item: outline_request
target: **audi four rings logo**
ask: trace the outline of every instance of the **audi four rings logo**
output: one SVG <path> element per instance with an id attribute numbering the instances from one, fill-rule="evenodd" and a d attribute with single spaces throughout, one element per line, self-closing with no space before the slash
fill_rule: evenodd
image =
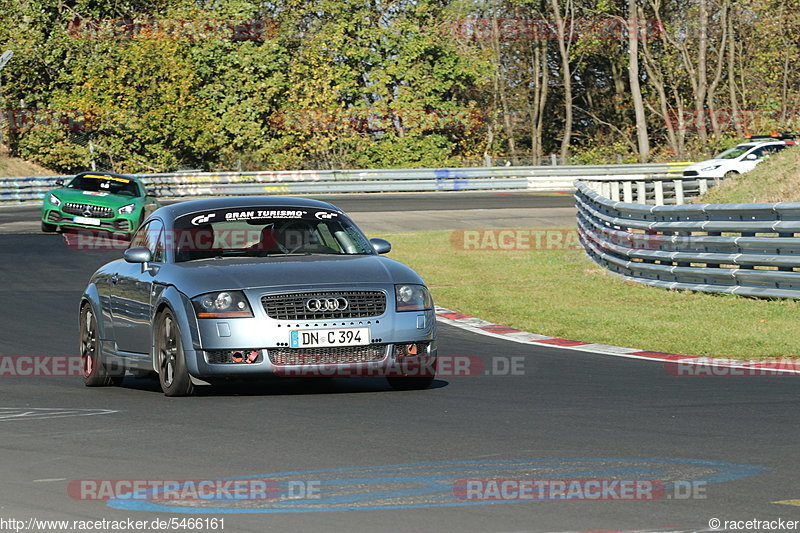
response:
<path id="1" fill-rule="evenodd" d="M 305 305 L 308 310 L 313 312 L 326 311 L 345 311 L 349 306 L 348 300 L 342 297 L 337 298 L 308 299 Z"/>

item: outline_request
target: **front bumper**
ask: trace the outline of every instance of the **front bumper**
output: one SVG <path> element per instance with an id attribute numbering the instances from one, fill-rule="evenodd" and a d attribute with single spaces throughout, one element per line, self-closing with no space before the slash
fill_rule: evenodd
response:
<path id="1" fill-rule="evenodd" d="M 118 233 L 129 234 L 136 230 L 138 223 L 139 213 L 135 211 L 134 213 L 125 215 L 117 215 L 113 217 L 103 218 L 90 218 L 94 223 L 84 223 L 75 221 L 75 215 L 65 213 L 55 206 L 49 206 L 42 209 L 42 222 L 61 227 L 69 227 L 91 229 L 98 229 Z"/>
<path id="2" fill-rule="evenodd" d="M 371 318 L 308 321 L 302 323 L 258 317 L 243 319 L 196 319 L 198 343 L 185 353 L 189 372 L 193 377 L 209 381 L 228 378 L 293 377 L 346 377 L 396 375 L 428 375 L 435 364 L 437 351 L 435 314 L 433 310 L 417 312 L 388 312 L 379 317 Z M 289 348 L 290 332 L 294 329 L 323 330 L 366 326 L 370 331 L 370 345 L 338 346 L 327 348 Z"/>

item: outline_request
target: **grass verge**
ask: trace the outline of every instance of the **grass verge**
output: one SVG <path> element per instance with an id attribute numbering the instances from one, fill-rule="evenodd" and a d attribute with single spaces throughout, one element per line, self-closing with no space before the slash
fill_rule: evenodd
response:
<path id="1" fill-rule="evenodd" d="M 424 231 L 409 233 L 392 233 L 380 235 L 393 243 L 393 249 L 389 256 L 412 267 L 426 280 L 438 305 L 505 325 L 540 334 L 649 350 L 714 357 L 771 358 L 800 356 L 797 340 L 800 336 L 800 302 L 789 300 L 763 300 L 735 296 L 663 290 L 620 280 L 592 262 L 582 251 L 570 250 L 467 251 L 453 245 L 450 231 Z"/>

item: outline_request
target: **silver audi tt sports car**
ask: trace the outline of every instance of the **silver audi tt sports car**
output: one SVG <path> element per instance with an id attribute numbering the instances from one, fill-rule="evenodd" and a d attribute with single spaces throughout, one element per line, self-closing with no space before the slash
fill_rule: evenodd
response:
<path id="1" fill-rule="evenodd" d="M 412 269 L 381 255 L 390 251 L 391 245 L 383 239 L 367 239 L 347 215 L 332 204 L 314 200 L 284 197 L 228 197 L 185 202 L 163 207 L 152 213 L 137 231 L 121 259 L 106 264 L 93 274 L 80 302 L 80 347 L 86 386 L 119 385 L 126 371 L 157 374 L 163 391 L 168 396 L 190 395 L 196 386 L 237 379 L 272 377 L 340 377 L 385 376 L 394 389 L 419 389 L 428 387 L 434 378 L 436 359 L 436 328 L 433 301 L 422 279 Z"/>

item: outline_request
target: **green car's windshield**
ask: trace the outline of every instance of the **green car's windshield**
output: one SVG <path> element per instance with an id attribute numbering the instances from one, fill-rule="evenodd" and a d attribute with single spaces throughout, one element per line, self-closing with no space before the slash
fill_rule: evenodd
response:
<path id="1" fill-rule="evenodd" d="M 729 149 L 722 152 L 714 157 L 714 159 L 734 159 L 740 156 L 755 146 L 756 145 L 750 144 L 741 144 Z"/>
<path id="2" fill-rule="evenodd" d="M 141 195 L 138 185 L 132 180 L 125 178 L 113 176 L 87 174 L 75 177 L 67 186 L 66 188 L 92 192 L 103 192 L 111 194 L 117 194 L 126 196 L 137 197 Z"/>
<path id="3" fill-rule="evenodd" d="M 375 253 L 370 243 L 354 224 L 338 212 L 313 208 L 279 207 L 269 207 L 222 209 L 182 216 L 176 219 L 172 239 L 176 262 L 222 257 L 257 257 L 318 254 L 333 255 L 371 255 Z"/>

